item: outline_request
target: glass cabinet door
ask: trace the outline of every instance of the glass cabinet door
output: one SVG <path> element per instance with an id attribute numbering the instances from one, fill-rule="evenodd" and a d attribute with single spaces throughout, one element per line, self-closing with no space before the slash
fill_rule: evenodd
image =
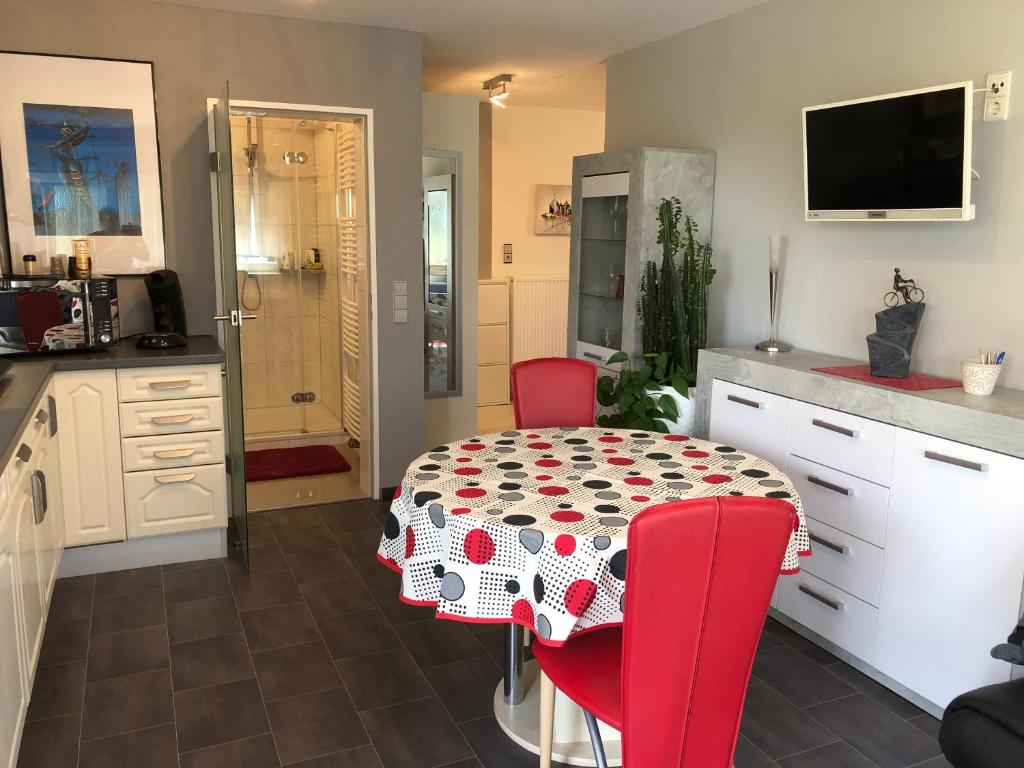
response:
<path id="1" fill-rule="evenodd" d="M 578 341 L 606 350 L 609 354 L 622 348 L 626 262 L 626 232 L 629 173 L 584 178 L 580 223 L 581 238 L 578 295 Z"/>

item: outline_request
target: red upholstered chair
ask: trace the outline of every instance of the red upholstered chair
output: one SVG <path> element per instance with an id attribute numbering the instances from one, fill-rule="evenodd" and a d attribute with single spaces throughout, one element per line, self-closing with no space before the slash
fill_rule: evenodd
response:
<path id="1" fill-rule="evenodd" d="M 512 391 L 515 419 L 517 429 L 577 426 L 581 427 L 594 426 L 596 413 L 596 390 L 597 368 L 590 362 L 569 358 L 538 358 L 513 364 L 511 369 Z"/>
<path id="2" fill-rule="evenodd" d="M 557 648 L 534 642 L 534 655 L 542 671 L 541 767 L 549 766 L 555 686 L 584 709 L 599 766 L 606 765 L 595 717 L 622 732 L 623 768 L 729 768 L 732 763 L 747 684 L 768 607 L 789 537 L 799 521 L 794 508 L 784 500 L 748 497 L 720 497 L 668 503 L 645 510 L 631 522 L 628 534 L 624 627 L 586 633 Z"/>

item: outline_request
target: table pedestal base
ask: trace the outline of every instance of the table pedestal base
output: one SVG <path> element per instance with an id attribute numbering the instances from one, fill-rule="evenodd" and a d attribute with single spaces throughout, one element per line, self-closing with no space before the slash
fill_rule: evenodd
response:
<path id="1" fill-rule="evenodd" d="M 498 724 L 511 739 L 524 748 L 539 755 L 540 751 L 540 696 L 539 669 L 535 661 L 530 661 L 523 666 L 521 682 L 525 695 L 522 703 L 515 705 L 506 704 L 504 698 L 504 684 L 499 682 L 494 695 L 494 711 Z M 596 766 L 593 752 L 582 709 L 561 693 L 556 692 L 553 756 L 555 761 L 575 766 Z M 608 766 L 622 766 L 620 733 L 601 722 L 600 729 L 604 744 Z"/>

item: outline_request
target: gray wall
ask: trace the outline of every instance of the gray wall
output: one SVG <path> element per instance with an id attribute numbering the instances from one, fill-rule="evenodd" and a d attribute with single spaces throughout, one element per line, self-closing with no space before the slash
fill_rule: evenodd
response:
<path id="1" fill-rule="evenodd" d="M 420 280 L 420 150 L 422 37 L 417 33 L 197 9 L 133 0 L 0 0 L 0 49 L 154 61 L 163 186 L 167 264 L 182 276 L 191 333 L 211 333 L 215 299 L 206 105 L 207 97 L 220 95 L 228 79 L 235 99 L 374 108 L 377 230 L 377 273 L 381 324 L 379 330 L 380 366 L 381 484 L 397 485 L 408 461 L 421 451 L 423 426 L 422 297 L 411 291 L 408 325 L 391 324 L 391 280 L 402 279 L 415 286 Z M 122 281 L 129 333 L 146 329 L 148 306 L 141 283 Z"/>
<path id="2" fill-rule="evenodd" d="M 978 354 L 979 345 L 1010 350 L 1001 384 L 1024 387 L 1024 303 L 1024 93 L 1017 92 L 1010 122 L 975 124 L 974 165 L 983 178 L 972 187 L 979 218 L 971 223 L 807 223 L 803 221 L 801 107 L 969 79 L 982 88 L 987 72 L 1009 69 L 1024 77 L 1024 17 L 1019 0 L 775 0 L 744 12 L 609 59 L 608 67 L 606 143 L 609 150 L 643 145 L 714 149 L 718 155 L 713 239 L 718 271 L 713 287 L 710 343 L 746 345 L 767 337 L 767 234 L 779 231 L 789 239 L 781 309 L 781 337 L 803 348 L 866 359 L 865 335 L 874 329 L 874 317 L 897 265 L 927 291 L 928 310 L 915 352 L 915 369 L 958 376 L 960 359 Z"/>

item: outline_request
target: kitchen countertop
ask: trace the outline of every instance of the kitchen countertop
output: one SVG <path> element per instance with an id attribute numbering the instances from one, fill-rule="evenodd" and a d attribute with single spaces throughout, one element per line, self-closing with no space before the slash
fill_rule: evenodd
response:
<path id="1" fill-rule="evenodd" d="M 45 356 L 10 356 L 11 368 L 0 380 L 0 469 L 5 468 L 16 448 L 16 441 L 28 424 L 31 415 L 30 411 L 43 392 L 52 374 L 58 372 L 183 365 L 222 364 L 226 359 L 215 337 L 209 336 L 190 336 L 185 347 L 162 350 L 137 349 L 134 339 L 125 339 L 119 344 L 103 351 L 58 353 Z"/>

